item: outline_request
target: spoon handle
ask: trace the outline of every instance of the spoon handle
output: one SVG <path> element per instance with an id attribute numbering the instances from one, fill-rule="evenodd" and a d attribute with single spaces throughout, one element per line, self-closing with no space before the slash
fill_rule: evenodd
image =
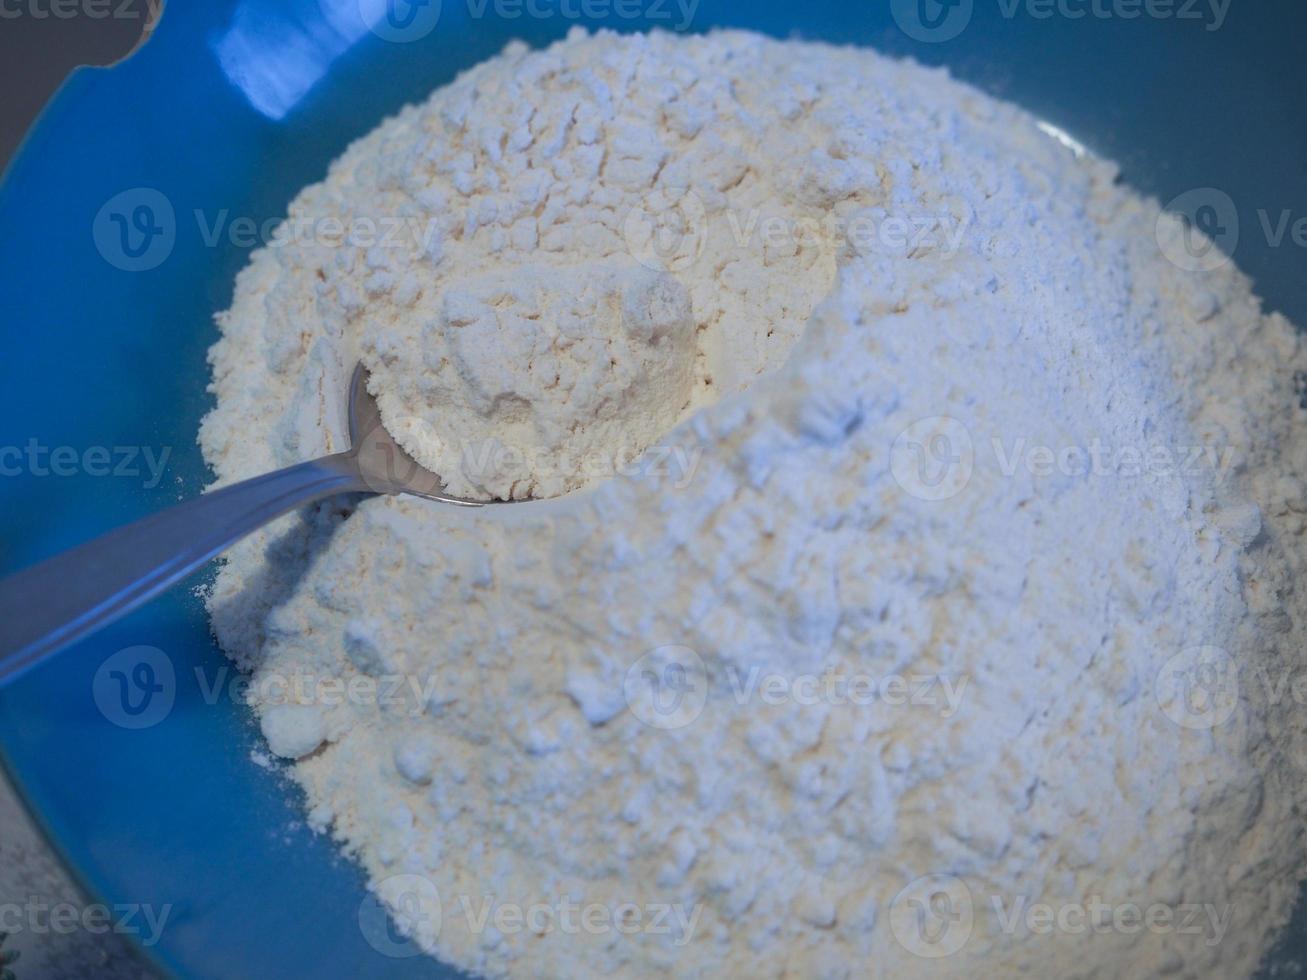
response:
<path id="1" fill-rule="evenodd" d="M 5 683 L 52 653 L 114 621 L 174 585 L 246 535 L 295 508 L 335 494 L 371 489 L 360 475 L 354 455 L 342 454 L 295 466 L 220 489 L 125 526 L 0 581 L 0 684 Z"/>

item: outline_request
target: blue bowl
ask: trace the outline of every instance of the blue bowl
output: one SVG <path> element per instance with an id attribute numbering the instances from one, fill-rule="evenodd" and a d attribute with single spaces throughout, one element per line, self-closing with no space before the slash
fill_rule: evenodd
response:
<path id="1" fill-rule="evenodd" d="M 0 573 L 9 573 L 113 526 L 202 491 L 207 473 L 194 439 L 207 406 L 205 351 L 216 337 L 212 314 L 229 306 L 234 280 L 266 221 L 280 217 L 298 188 L 319 178 L 347 143 L 516 37 L 543 45 L 579 23 L 628 30 L 735 27 L 880 48 L 942 65 L 994 94 L 1023 104 L 1123 166 L 1126 181 L 1165 200 L 1202 186 L 1229 193 L 1241 218 L 1236 257 L 1272 306 L 1307 324 L 1304 248 L 1274 235 L 1284 208 L 1307 208 L 1307 119 L 1300 110 L 1307 72 L 1293 39 L 1307 27 L 1307 11 L 1295 0 L 1233 5 L 1218 22 L 1220 2 L 1177 3 L 1171 17 L 1126 17 L 1109 1 L 1079 20 L 1016 0 L 893 0 L 887 3 L 654 0 L 618 4 L 600 0 L 436 0 L 412 7 L 404 0 L 172 0 L 152 41 L 122 66 L 77 71 L 45 113 L 0 187 L 0 271 L 5 297 L 0 394 Z M 200 599 L 181 588 L 0 692 L 0 755 L 55 846 L 91 893 L 105 903 L 171 909 L 162 937 L 145 952 L 165 971 L 196 977 L 454 976 L 389 933 L 356 867 L 303 827 L 300 795 L 285 778 L 250 761 L 258 734 L 230 684 L 235 676 L 213 644 Z M 1307 949 L 1307 916 L 1298 916 L 1276 960 L 1285 963 Z"/>

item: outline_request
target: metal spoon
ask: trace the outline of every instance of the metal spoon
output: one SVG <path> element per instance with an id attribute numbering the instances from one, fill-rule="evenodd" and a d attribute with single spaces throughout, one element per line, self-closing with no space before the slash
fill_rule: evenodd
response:
<path id="1" fill-rule="evenodd" d="M 220 489 L 121 528 L 0 581 L 0 684 L 64 647 L 114 621 L 173 586 L 246 535 L 299 506 L 342 493 L 408 494 L 459 507 L 482 507 L 484 503 L 447 496 L 439 477 L 422 468 L 394 441 L 382 423 L 379 409 L 367 389 L 367 372 L 360 363 L 352 376 L 349 394 L 350 450 Z"/>

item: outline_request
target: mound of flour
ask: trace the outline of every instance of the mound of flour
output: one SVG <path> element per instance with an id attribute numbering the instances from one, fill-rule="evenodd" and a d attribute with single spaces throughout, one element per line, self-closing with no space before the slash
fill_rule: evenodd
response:
<path id="1" fill-rule="evenodd" d="M 345 382 L 357 359 L 368 365 L 388 425 L 456 490 L 486 496 L 571 496 L 472 514 L 399 497 L 336 503 L 281 522 L 232 551 L 209 601 L 221 644 L 246 669 L 266 737 L 308 793 L 314 822 L 339 837 L 414 943 L 451 964 L 485 976 L 1249 976 L 1287 918 L 1302 874 L 1303 711 L 1289 694 L 1302 647 L 1307 448 L 1295 378 L 1307 359 L 1291 324 L 1263 310 L 1236 268 L 1187 273 L 1164 257 L 1185 228 L 1118 184 L 1113 168 L 1050 139 L 1033 118 L 930 70 L 870 53 L 731 33 L 683 38 L 576 34 L 544 52 L 515 45 L 361 139 L 290 207 L 292 220 L 340 219 L 345 239 L 261 250 L 242 274 L 212 357 L 217 402 L 200 438 L 223 483 L 345 447 Z M 385 217 L 407 232 L 388 245 L 361 232 Z"/>

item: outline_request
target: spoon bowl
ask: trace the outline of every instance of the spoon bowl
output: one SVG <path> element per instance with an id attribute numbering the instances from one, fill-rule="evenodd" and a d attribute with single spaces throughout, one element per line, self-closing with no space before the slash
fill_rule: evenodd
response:
<path id="1" fill-rule="evenodd" d="M 443 492 L 444 483 L 440 477 L 420 465 L 393 437 L 384 424 L 379 407 L 368 388 L 369 375 L 363 364 L 359 362 L 354 371 L 350 382 L 348 412 L 351 449 L 344 456 L 368 490 L 379 494 L 390 495 L 403 493 L 442 503 L 463 507 L 481 507 L 486 505 L 522 501 L 479 501 L 454 497 Z"/>

